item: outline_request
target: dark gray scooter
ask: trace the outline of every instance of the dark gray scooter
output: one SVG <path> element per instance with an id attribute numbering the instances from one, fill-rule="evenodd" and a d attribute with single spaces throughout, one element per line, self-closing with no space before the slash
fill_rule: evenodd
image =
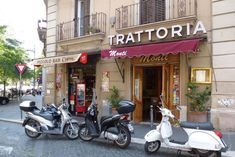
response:
<path id="1" fill-rule="evenodd" d="M 82 140 L 86 141 L 90 141 L 95 138 L 102 137 L 109 140 L 114 141 L 114 142 L 117 146 L 121 148 L 125 148 L 130 144 L 131 140 L 131 134 L 126 123 L 121 120 L 121 116 L 119 114 L 110 116 L 105 116 L 101 117 L 99 125 L 97 118 L 98 114 L 96 100 L 95 95 L 94 97 L 95 92 L 93 90 L 93 100 L 91 104 L 88 108 L 87 112 L 85 116 L 85 122 L 82 123 L 79 127 L 79 136 Z M 126 109 L 130 110 L 134 110 L 135 107 L 130 105 L 126 105 Z M 128 103 L 133 104 L 132 102 L 128 101 L 125 102 Z"/>

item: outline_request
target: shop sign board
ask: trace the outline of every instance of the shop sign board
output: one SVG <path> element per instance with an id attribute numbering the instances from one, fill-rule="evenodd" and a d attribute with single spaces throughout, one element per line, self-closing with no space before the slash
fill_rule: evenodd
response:
<path id="1" fill-rule="evenodd" d="M 82 52 L 80 57 L 80 61 L 82 64 L 86 64 L 87 62 L 87 53 L 86 52 Z"/>
<path id="2" fill-rule="evenodd" d="M 80 59 L 81 54 L 75 54 L 75 55 L 59 56 L 54 57 L 50 57 L 38 59 L 33 60 L 33 65 L 51 65 L 56 64 L 71 63 L 78 61 L 79 57 Z"/>
<path id="3" fill-rule="evenodd" d="M 125 34 L 109 35 L 108 37 L 110 46 L 111 45 L 122 45 L 134 43 L 140 43 L 143 37 L 143 33 L 147 33 L 149 42 L 150 40 L 151 42 L 154 35 L 157 39 L 164 39 L 168 37 L 170 35 L 171 38 L 180 37 L 186 35 L 188 36 L 195 35 L 198 33 L 207 33 L 204 24 L 201 22 L 203 21 L 197 21 L 196 25 L 193 27 L 192 28 L 190 23 L 186 23 L 186 31 L 183 30 L 183 26 L 178 24 L 176 25 L 172 25 L 170 29 L 169 29 L 165 27 L 160 27 L 156 29 L 154 28 L 149 29 L 145 30 L 141 30 L 136 32 L 129 32 L 126 36 Z M 115 44 L 114 42 L 115 40 Z"/>

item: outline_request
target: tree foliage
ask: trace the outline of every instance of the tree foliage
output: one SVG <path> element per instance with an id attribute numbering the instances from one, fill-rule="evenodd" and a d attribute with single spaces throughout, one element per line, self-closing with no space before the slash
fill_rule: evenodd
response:
<path id="1" fill-rule="evenodd" d="M 25 64 L 28 59 L 28 58 L 24 49 L 21 47 L 21 43 L 15 39 L 7 37 L 6 32 L 7 27 L 5 26 L 0 26 L 0 81 L 3 82 L 11 81 L 16 82 L 19 80 L 19 75 L 15 66 L 15 64 Z M 29 71 L 28 72 L 26 72 L 30 74 L 26 74 L 22 75 L 22 78 L 28 77 L 32 77 L 33 76 L 29 73 L 33 73 Z"/>

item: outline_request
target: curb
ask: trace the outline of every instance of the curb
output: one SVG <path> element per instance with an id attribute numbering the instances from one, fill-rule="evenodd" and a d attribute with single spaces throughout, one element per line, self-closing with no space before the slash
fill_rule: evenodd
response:
<path id="1" fill-rule="evenodd" d="M 131 139 L 131 143 L 144 145 L 145 143 L 145 139 L 132 137 Z M 0 118 L 0 121 L 9 122 L 18 124 L 22 124 L 24 122 L 21 120 L 16 120 L 10 119 Z M 235 151 L 227 151 L 226 153 L 222 153 L 222 156 L 225 157 L 235 157 Z M 162 142 L 161 147 L 165 148 L 169 148 L 163 143 Z"/>
<path id="2" fill-rule="evenodd" d="M 139 144 L 144 145 L 145 143 L 145 139 L 137 138 L 132 137 L 131 139 L 131 143 Z M 235 157 L 235 151 L 226 151 L 228 152 L 223 153 L 225 152 L 222 152 L 222 156 L 225 157 Z M 169 148 L 163 143 L 161 143 L 161 147 L 165 148 Z"/>
<path id="3" fill-rule="evenodd" d="M 15 120 L 11 119 L 13 120 L 10 119 L 0 118 L 0 121 L 8 122 L 20 124 L 23 124 L 23 121 L 21 120 Z"/>

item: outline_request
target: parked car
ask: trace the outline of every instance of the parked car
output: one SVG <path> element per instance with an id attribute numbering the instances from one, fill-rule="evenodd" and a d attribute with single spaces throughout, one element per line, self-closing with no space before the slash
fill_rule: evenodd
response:
<path id="1" fill-rule="evenodd" d="M 8 103 L 9 102 L 9 98 L 2 96 L 0 96 L 0 104 L 4 105 Z"/>

